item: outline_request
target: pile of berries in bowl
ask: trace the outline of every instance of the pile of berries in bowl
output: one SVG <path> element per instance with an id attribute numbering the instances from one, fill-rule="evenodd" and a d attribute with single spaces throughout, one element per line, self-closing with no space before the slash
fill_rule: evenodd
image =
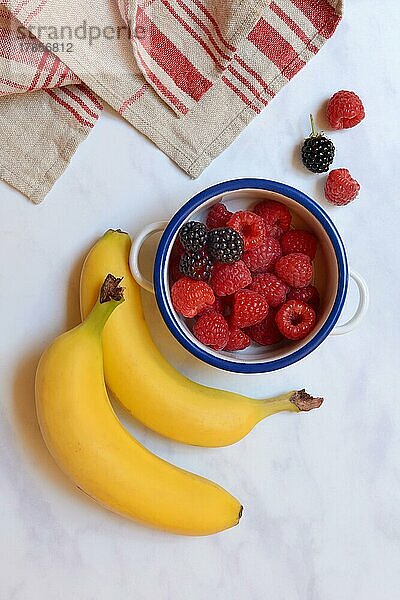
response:
<path id="1" fill-rule="evenodd" d="M 185 318 L 187 325 L 197 340 L 213 350 L 230 352 L 243 350 L 252 345 L 272 347 L 279 344 L 289 344 L 303 339 L 311 333 L 317 323 L 320 298 L 318 290 L 314 285 L 314 260 L 318 246 L 317 238 L 309 231 L 293 227 L 292 214 L 286 205 L 276 200 L 265 199 L 246 209 L 231 213 L 222 202 L 211 205 L 204 222 L 188 220 L 180 229 L 171 254 L 169 264 L 169 277 L 171 301 L 176 312 Z"/>

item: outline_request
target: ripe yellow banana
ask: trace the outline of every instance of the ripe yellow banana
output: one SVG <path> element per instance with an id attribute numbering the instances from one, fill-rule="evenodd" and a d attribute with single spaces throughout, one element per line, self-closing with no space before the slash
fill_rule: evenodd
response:
<path id="1" fill-rule="evenodd" d="M 164 436 L 188 444 L 210 447 L 225 446 L 241 440 L 261 420 L 280 411 L 298 412 L 318 407 L 322 404 L 322 398 L 314 398 L 302 391 L 294 391 L 266 400 L 255 400 L 233 393 L 209 388 L 190 381 L 172 367 L 159 352 L 151 337 L 144 318 L 139 287 L 131 275 L 128 262 L 131 243 L 130 237 L 125 232 L 109 230 L 101 237 L 88 254 L 81 274 L 81 313 L 84 318 L 96 302 L 97 291 L 107 272 L 115 272 L 124 278 L 125 302 L 106 324 L 103 335 L 104 366 L 106 383 L 114 395 L 129 412 L 146 426 Z"/>
<path id="2" fill-rule="evenodd" d="M 240 503 L 231 495 L 213 482 L 178 468 L 157 457 L 142 446 L 124 429 L 113 411 L 105 389 L 101 336 L 104 325 L 113 311 L 122 301 L 122 289 L 118 287 L 120 281 L 109 274 L 102 287 L 99 299 L 83 324 L 57 338 L 41 357 L 36 378 L 36 402 L 38 419 L 42 433 L 49 450 L 62 470 L 73 480 L 80 489 L 106 507 L 118 513 L 175 533 L 190 535 L 208 535 L 238 524 L 242 510 Z"/>

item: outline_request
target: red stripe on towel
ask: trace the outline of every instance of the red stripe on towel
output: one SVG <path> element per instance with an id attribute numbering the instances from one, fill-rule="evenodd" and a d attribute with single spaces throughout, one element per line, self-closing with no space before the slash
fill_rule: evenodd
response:
<path id="1" fill-rule="evenodd" d="M 157 27 L 140 8 L 138 8 L 136 22 L 137 26 L 143 27 L 147 37 L 140 41 L 142 46 L 151 57 L 173 80 L 177 86 L 197 102 L 212 85 L 211 81 L 205 78 L 194 66 L 180 51 Z"/>
<path id="2" fill-rule="evenodd" d="M 230 60 L 230 56 L 220 49 L 217 42 L 214 39 L 209 29 L 201 20 L 186 4 L 183 0 L 175 0 L 176 2 L 191 18 L 203 31 L 206 35 L 209 41 L 214 47 L 217 52 L 226 60 Z"/>
<path id="3" fill-rule="evenodd" d="M 41 10 L 43 9 L 46 4 L 48 0 L 41 0 L 40 4 L 39 4 L 35 10 L 30 13 L 24 21 L 23 24 L 25 25 L 29 24 L 31 20 L 40 14 Z"/>
<path id="4" fill-rule="evenodd" d="M 298 58 L 298 55 L 292 46 L 268 23 L 262 18 L 261 18 L 257 24 L 249 34 L 248 39 L 270 60 L 283 72 L 286 68 Z M 301 65 L 296 72 L 306 63 L 304 61 L 300 61 Z"/>
<path id="5" fill-rule="evenodd" d="M 20 11 L 23 7 L 23 6 L 27 4 L 30 0 L 21 0 L 21 1 L 17 6 L 13 12 L 14 15 L 18 15 Z"/>
<path id="6" fill-rule="evenodd" d="M 213 16 L 203 4 L 198 0 L 192 0 L 195 5 L 200 9 L 214 26 L 215 31 L 217 35 L 221 41 L 230 51 L 234 52 L 237 49 L 224 39 L 224 38 L 217 22 Z"/>
<path id="7" fill-rule="evenodd" d="M 260 76 L 258 72 L 257 72 L 248 65 L 245 62 L 241 57 L 236 54 L 234 58 L 238 64 L 250 74 L 251 74 L 254 78 L 258 82 L 271 97 L 275 96 L 275 92 L 270 88 L 264 79 Z"/>
<path id="8" fill-rule="evenodd" d="M 229 64 L 228 69 L 236 78 L 239 81 L 248 88 L 251 92 L 260 102 L 266 106 L 268 103 L 268 101 L 262 97 L 258 90 L 240 73 L 231 65 L 230 66 Z"/>
<path id="9" fill-rule="evenodd" d="M 161 1 L 174 17 L 202 47 L 215 63 L 216 67 L 222 71 L 224 68 L 207 45 L 200 35 L 190 27 L 188 23 L 185 22 L 173 8 L 170 3 L 166 0 L 161 0 Z"/>
<path id="10" fill-rule="evenodd" d="M 66 65 L 60 76 L 59 77 L 58 81 L 56 83 L 56 87 L 62 85 L 62 84 L 66 78 L 69 72 L 69 69 Z"/>
<path id="11" fill-rule="evenodd" d="M 0 77 L 0 83 L 1 83 L 10 87 L 21 90 L 26 90 L 26 87 L 21 85 L 16 82 Z"/>
<path id="12" fill-rule="evenodd" d="M 69 89 L 66 87 L 60 88 L 60 93 L 62 93 L 66 95 L 73 100 L 82 107 L 87 114 L 97 120 L 99 115 L 95 112 L 89 108 L 85 102 L 78 96 Z"/>
<path id="13" fill-rule="evenodd" d="M 148 84 L 144 84 L 141 88 L 130 97 L 125 100 L 120 107 L 118 111 L 121 115 L 126 111 L 128 107 L 141 98 L 143 94 L 148 87 Z"/>
<path id="14" fill-rule="evenodd" d="M 49 52 L 44 52 L 37 67 L 36 72 L 28 89 L 28 91 L 32 91 L 36 86 L 49 56 Z"/>
<path id="15" fill-rule="evenodd" d="M 49 73 L 43 85 L 44 88 L 48 87 L 59 66 L 61 62 L 59 58 L 55 56 L 52 56 L 53 60 L 53 64 Z"/>
<path id="16" fill-rule="evenodd" d="M 182 114 L 186 114 L 188 112 L 188 108 L 184 105 L 179 100 L 171 91 L 167 89 L 157 77 L 150 69 L 139 52 L 138 53 L 139 58 L 148 77 L 160 91 Z"/>
<path id="17" fill-rule="evenodd" d="M 306 34 L 296 22 L 286 13 L 273 1 L 270 5 L 270 9 L 273 10 L 278 17 L 295 33 L 300 40 L 304 42 L 313 53 L 318 53 L 318 48 L 310 42 L 310 40 Z"/>
<path id="18" fill-rule="evenodd" d="M 252 103 L 250 99 L 245 96 L 235 85 L 224 76 L 222 76 L 222 81 L 241 99 L 244 104 L 252 108 L 256 113 L 260 113 L 262 111 Z"/>
<path id="19" fill-rule="evenodd" d="M 91 100 L 94 105 L 101 111 L 103 110 L 103 106 L 96 96 L 85 84 L 81 83 L 78 87 L 83 94 L 87 96 L 87 98 Z"/>
<path id="20" fill-rule="evenodd" d="M 331 37 L 335 30 L 341 18 L 335 11 L 333 7 L 325 0 L 292 0 L 293 4 L 304 14 L 319 32 L 326 37 Z"/>
<path id="21" fill-rule="evenodd" d="M 65 101 L 60 98 L 51 90 L 44 90 L 54 101 L 68 110 L 75 118 L 80 124 L 93 128 L 94 124 L 90 122 L 85 119 L 70 105 Z"/>

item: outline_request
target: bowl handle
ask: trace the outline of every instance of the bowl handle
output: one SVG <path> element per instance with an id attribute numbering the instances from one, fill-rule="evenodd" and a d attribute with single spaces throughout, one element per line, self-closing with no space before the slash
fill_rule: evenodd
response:
<path id="1" fill-rule="evenodd" d="M 139 285 L 146 290 L 154 293 L 154 287 L 152 282 L 142 275 L 139 266 L 139 256 L 142 245 L 149 237 L 158 232 L 164 231 L 168 223 L 167 221 L 162 221 L 153 223 L 145 227 L 137 236 L 133 241 L 130 253 L 129 262 L 131 271 L 134 278 Z"/>
<path id="2" fill-rule="evenodd" d="M 365 281 L 356 271 L 350 270 L 349 275 L 357 285 L 359 293 L 359 303 L 355 313 L 347 322 L 334 328 L 331 333 L 334 335 L 341 335 L 350 332 L 358 325 L 365 315 L 368 309 L 369 301 L 369 292 L 368 287 Z"/>

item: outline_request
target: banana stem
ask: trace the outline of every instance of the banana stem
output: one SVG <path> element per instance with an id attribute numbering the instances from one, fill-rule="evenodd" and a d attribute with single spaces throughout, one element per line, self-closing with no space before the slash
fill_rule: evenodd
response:
<path id="1" fill-rule="evenodd" d="M 90 327 L 98 333 L 101 334 L 108 319 L 117 306 L 124 302 L 124 298 L 123 294 L 124 288 L 119 285 L 123 278 L 118 278 L 111 274 L 108 274 L 105 279 L 101 287 L 98 300 L 84 322 L 85 326 Z"/>
<path id="2" fill-rule="evenodd" d="M 319 408 L 322 404 L 324 400 L 322 397 L 314 397 L 309 394 L 304 389 L 297 391 L 293 392 L 290 398 L 290 402 L 295 406 L 299 412 L 305 411 L 309 411 L 316 408 Z"/>
<path id="3" fill-rule="evenodd" d="M 262 401 L 261 406 L 262 418 L 264 418 L 283 411 L 299 412 L 308 411 L 320 407 L 323 402 L 323 398 L 319 397 L 313 397 L 304 390 L 293 391 Z"/>

